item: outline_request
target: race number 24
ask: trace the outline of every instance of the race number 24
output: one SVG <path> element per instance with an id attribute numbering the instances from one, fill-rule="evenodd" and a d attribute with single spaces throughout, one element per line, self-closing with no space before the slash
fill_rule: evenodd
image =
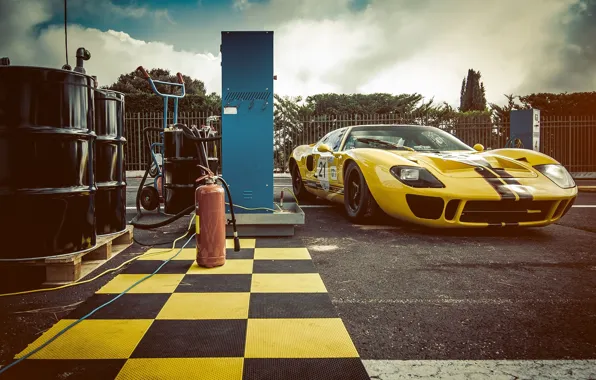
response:
<path id="1" fill-rule="evenodd" d="M 318 167 L 317 177 L 323 179 L 325 179 L 327 176 L 327 162 L 324 160 L 319 160 Z"/>

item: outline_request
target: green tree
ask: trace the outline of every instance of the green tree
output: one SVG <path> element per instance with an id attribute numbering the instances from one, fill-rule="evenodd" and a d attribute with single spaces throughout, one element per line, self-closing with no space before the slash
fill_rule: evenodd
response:
<path id="1" fill-rule="evenodd" d="M 484 85 L 480 80 L 481 78 L 481 73 L 472 69 L 469 69 L 467 77 L 463 79 L 460 94 L 460 105 L 459 109 L 461 112 L 474 111 L 486 111 L 487 109 L 486 93 Z"/>
<path id="2" fill-rule="evenodd" d="M 152 89 L 147 80 L 140 76 L 136 70 L 119 76 L 118 80 L 112 85 L 103 87 L 112 90 L 122 92 L 126 94 L 152 93 Z M 188 95 L 201 95 L 206 96 L 206 90 L 204 82 L 190 77 L 184 74 L 183 76 L 185 87 L 185 93 Z M 178 83 L 178 79 L 175 74 L 171 74 L 168 69 L 155 68 L 148 71 L 148 73 L 152 79 L 165 82 Z M 170 85 L 156 84 L 156 88 L 162 93 L 173 94 L 180 93 L 180 87 Z"/>
<path id="3" fill-rule="evenodd" d="M 147 80 L 141 77 L 137 71 L 121 74 L 116 82 L 108 86 L 103 86 L 102 88 L 121 92 L 125 94 L 125 105 L 127 113 L 163 112 L 163 99 L 154 94 Z M 200 80 L 183 75 L 185 87 L 185 97 L 179 100 L 179 112 L 202 112 L 216 115 L 220 115 L 221 105 L 221 97 L 214 92 L 207 94 L 204 82 Z M 155 68 L 148 71 L 149 75 L 155 80 L 173 83 L 178 83 L 178 78 L 168 70 L 159 68 Z M 162 93 L 167 94 L 179 94 L 180 90 L 179 86 L 156 84 L 156 88 Z M 169 100 L 169 113 L 173 112 L 173 100 Z"/>
<path id="4" fill-rule="evenodd" d="M 299 104 L 303 101 L 301 96 L 295 97 L 282 96 L 275 94 L 274 97 L 274 158 L 275 168 L 284 172 L 288 170 L 288 163 L 289 155 L 294 147 L 302 143 L 306 133 L 306 127 L 308 127 L 308 120 L 312 117 L 313 111 L 307 104 Z"/>
<path id="5" fill-rule="evenodd" d="M 307 105 L 313 110 L 313 114 L 317 116 L 322 115 L 358 115 L 381 114 L 405 114 L 417 112 L 428 109 L 428 104 L 424 103 L 420 104 L 423 98 L 421 94 L 404 94 L 396 95 L 385 93 L 361 94 L 346 94 L 325 93 L 308 96 L 306 100 Z"/>

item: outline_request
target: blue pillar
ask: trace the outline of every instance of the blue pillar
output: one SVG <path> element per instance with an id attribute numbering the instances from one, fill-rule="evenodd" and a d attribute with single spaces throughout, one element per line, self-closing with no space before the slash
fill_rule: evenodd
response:
<path id="1" fill-rule="evenodd" d="M 221 47 L 222 63 L 222 175 L 230 186 L 230 191 L 235 204 L 250 208 L 264 207 L 272 209 L 274 192 L 273 183 L 273 92 L 274 71 L 273 32 L 222 32 L 222 42 Z M 268 211 L 257 211 L 235 208 L 235 213 L 259 213 Z"/>
<path id="2" fill-rule="evenodd" d="M 512 110 L 510 114 L 510 143 L 509 147 L 513 146 L 517 146 L 516 141 L 521 142 L 523 148 L 536 151 L 540 151 L 540 110 L 536 109 L 526 109 L 522 110 Z"/>

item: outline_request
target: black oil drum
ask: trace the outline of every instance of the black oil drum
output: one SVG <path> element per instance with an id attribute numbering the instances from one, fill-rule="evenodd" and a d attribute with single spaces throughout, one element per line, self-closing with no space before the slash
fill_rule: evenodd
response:
<path id="1" fill-rule="evenodd" d="M 124 149 L 126 142 L 124 135 L 124 117 L 125 103 L 124 94 L 114 91 L 97 89 L 95 93 L 95 131 L 97 136 L 95 146 L 95 177 L 97 189 L 96 200 L 96 231 L 98 235 L 106 235 L 120 232 L 126 229 L 126 176 L 124 162 Z"/>
<path id="2" fill-rule="evenodd" d="M 96 243 L 95 218 L 95 199 L 96 189 L 93 170 L 94 114 L 94 82 L 92 77 L 76 72 L 49 68 L 14 66 L 0 66 L 0 241 L 2 241 L 1 258 L 16 258 L 43 257 L 70 253 L 93 248 Z"/>
<path id="3" fill-rule="evenodd" d="M 202 174 L 202 170 L 198 167 L 199 163 L 196 143 L 184 136 L 182 129 L 169 129 L 164 130 L 164 213 L 169 214 L 176 214 L 195 204 L 195 199 L 196 179 Z"/>

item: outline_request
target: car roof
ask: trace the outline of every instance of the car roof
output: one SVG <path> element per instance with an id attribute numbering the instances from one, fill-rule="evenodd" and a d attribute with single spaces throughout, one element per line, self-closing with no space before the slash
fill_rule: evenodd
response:
<path id="1" fill-rule="evenodd" d="M 349 127 L 359 129 L 359 128 L 384 127 L 382 128 L 391 127 L 415 127 L 422 128 L 426 128 L 430 127 L 425 125 L 409 124 L 360 124 L 358 125 L 354 125 Z"/>

